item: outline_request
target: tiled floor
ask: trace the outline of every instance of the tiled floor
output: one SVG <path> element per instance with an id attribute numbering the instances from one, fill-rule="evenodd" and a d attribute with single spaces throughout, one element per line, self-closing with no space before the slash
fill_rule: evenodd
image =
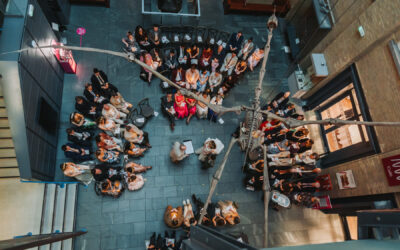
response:
<path id="1" fill-rule="evenodd" d="M 228 114 L 223 117 L 225 123 L 221 125 L 194 118 L 188 127 L 183 121 L 178 121 L 175 131 L 171 133 L 166 119 L 161 115 L 152 119 L 144 128 L 150 135 L 150 141 L 153 147 L 140 162 L 152 166 L 152 170 L 145 174 L 147 181 L 143 189 L 137 192 L 125 192 L 120 199 L 103 198 L 95 195 L 92 184 L 87 188 L 79 187 L 77 218 L 76 228 L 87 228 L 89 233 L 75 240 L 76 249 L 143 249 L 144 241 L 154 231 L 163 233 L 166 228 L 163 222 L 164 209 L 169 204 L 176 206 L 181 205 L 183 199 L 189 198 L 193 192 L 204 200 L 208 191 L 211 177 L 216 169 L 201 170 L 197 158 L 193 155 L 178 166 L 172 164 L 168 156 L 171 145 L 176 140 L 192 139 L 195 147 L 199 147 L 207 137 L 219 137 L 227 147 L 230 140 L 230 135 L 236 127 L 240 118 L 234 114 Z M 84 83 L 88 81 L 93 67 L 101 68 L 108 74 L 110 81 L 118 87 L 125 99 L 135 104 L 143 98 L 148 96 L 152 105 L 160 113 L 160 99 L 162 95 L 156 79 L 150 87 L 139 79 L 139 67 L 122 59 L 106 55 L 74 52 L 74 57 L 78 64 L 78 75 L 69 75 L 65 77 L 61 127 L 59 145 L 66 141 L 64 129 L 69 126 L 68 117 L 74 106 L 74 96 L 82 94 Z M 72 6 L 70 24 L 67 31 L 68 45 L 79 45 L 79 37 L 74 33 L 77 27 L 82 26 L 86 28 L 87 32 L 83 39 L 83 46 L 118 50 L 122 47 L 120 40 L 127 30 L 132 30 L 139 24 L 148 27 L 152 25 L 151 17 L 142 17 L 140 1 L 120 0 L 111 2 L 111 9 L 98 7 Z M 224 229 L 228 231 L 243 231 L 248 234 L 252 245 L 260 247 L 262 243 L 263 231 L 263 204 L 260 198 L 262 194 L 245 191 L 242 185 L 241 165 L 243 161 L 243 155 L 235 145 L 214 196 L 214 201 L 221 199 L 237 200 L 242 220 L 240 226 Z M 316 238 L 306 230 L 322 228 L 318 223 L 322 218 L 333 225 L 323 224 L 328 234 L 340 227 L 334 217 L 322 215 L 317 211 L 292 208 L 291 211 L 271 212 L 270 241 L 273 246 L 299 244 L 311 242 Z M 246 37 L 253 36 L 257 45 L 262 46 L 266 38 L 266 16 L 233 15 L 223 16 L 221 1 L 202 1 L 202 17 L 197 20 L 182 20 L 183 24 L 208 26 L 231 32 L 241 29 Z M 287 56 L 282 49 L 284 42 L 283 36 L 278 28 L 274 35 L 262 96 L 264 101 L 282 89 L 288 88 L 285 79 L 288 61 Z M 250 103 L 258 76 L 257 73 L 248 74 L 223 102 L 225 106 Z M 172 23 L 181 21 L 168 18 L 163 23 Z M 58 162 L 64 161 L 62 152 L 58 153 Z M 330 235 L 329 240 L 339 240 L 340 236 Z M 292 220 L 296 222 L 295 228 L 288 224 Z M 217 158 L 217 165 L 222 159 L 222 155 Z M 65 178 L 58 172 L 58 179 Z"/>

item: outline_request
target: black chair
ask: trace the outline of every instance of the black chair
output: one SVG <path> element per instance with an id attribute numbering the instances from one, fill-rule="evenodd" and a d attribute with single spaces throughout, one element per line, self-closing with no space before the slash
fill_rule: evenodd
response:
<path id="1" fill-rule="evenodd" d="M 154 109 L 150 106 L 148 98 L 145 98 L 138 103 L 138 107 L 140 108 L 140 115 L 144 116 L 147 119 L 152 118 L 150 117 L 154 116 Z"/>
<path id="2" fill-rule="evenodd" d="M 206 45 L 207 33 L 207 29 L 204 27 L 198 27 L 196 28 L 195 37 L 195 41 L 198 45 L 200 47 L 204 47 L 205 43 Z"/>
<path id="3" fill-rule="evenodd" d="M 147 121 L 146 117 L 142 116 L 144 115 L 139 114 L 138 110 L 135 108 L 133 109 L 132 109 L 128 116 L 128 118 L 131 122 L 133 124 L 137 127 L 140 128 L 144 127 Z"/>

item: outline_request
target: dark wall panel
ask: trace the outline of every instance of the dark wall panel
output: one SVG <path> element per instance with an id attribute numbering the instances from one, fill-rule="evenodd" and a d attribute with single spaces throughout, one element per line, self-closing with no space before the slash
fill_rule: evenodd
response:
<path id="1" fill-rule="evenodd" d="M 34 178 L 45 180 L 53 180 L 56 161 L 57 134 L 52 134 L 45 130 L 39 123 L 40 102 L 42 97 L 59 115 L 62 101 L 63 81 L 64 75 L 63 71 L 52 52 L 50 47 L 45 49 L 34 49 L 26 51 L 21 54 L 19 59 L 22 95 L 23 101 L 31 166 L 32 174 Z M 34 5 L 35 9 L 33 17 L 26 17 L 21 48 L 30 47 L 33 39 L 40 46 L 45 46 L 50 45 L 53 40 L 56 40 L 56 37 L 36 0 L 30 0 L 29 3 Z"/>

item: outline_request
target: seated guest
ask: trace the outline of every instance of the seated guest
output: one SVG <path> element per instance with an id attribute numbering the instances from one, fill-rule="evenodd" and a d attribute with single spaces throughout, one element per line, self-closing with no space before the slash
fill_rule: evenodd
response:
<path id="1" fill-rule="evenodd" d="M 223 65 L 222 64 L 224 61 L 226 54 L 226 53 L 222 44 L 218 46 L 213 53 L 213 59 L 215 59 L 215 57 L 218 61 L 219 65 Z"/>
<path id="2" fill-rule="evenodd" d="M 108 81 L 108 78 L 106 74 L 102 71 L 97 69 L 98 68 L 93 68 L 93 73 L 91 77 L 91 81 L 93 86 L 93 89 L 98 93 L 103 93 L 102 89 L 101 87 L 105 85 Z"/>
<path id="3" fill-rule="evenodd" d="M 179 65 L 177 69 L 173 70 L 171 80 L 175 83 L 184 88 L 189 88 L 189 86 L 186 82 L 185 79 L 186 75 L 185 71 L 181 65 Z"/>
<path id="4" fill-rule="evenodd" d="M 241 60 L 243 61 L 238 62 L 235 67 L 234 74 L 236 78 L 240 78 L 238 77 L 240 76 L 244 73 L 247 68 L 247 62 L 245 60 Z"/>
<path id="5" fill-rule="evenodd" d="M 213 58 L 211 62 L 211 70 L 212 72 L 216 72 L 216 71 L 220 64 L 219 63 L 218 58 Z"/>
<path id="6" fill-rule="evenodd" d="M 197 149 L 194 153 L 199 154 L 199 157 L 198 157 L 200 161 L 205 161 L 209 155 L 217 155 L 221 153 L 224 147 L 224 145 L 220 140 L 216 138 L 214 139 L 208 138 L 204 143 L 202 147 Z"/>
<path id="7" fill-rule="evenodd" d="M 274 97 L 269 104 L 269 107 L 270 105 L 272 109 L 276 111 L 282 109 L 286 106 L 289 101 L 290 93 L 289 91 L 285 92 L 281 92 Z M 266 107 L 263 108 L 266 109 Z"/>
<path id="8" fill-rule="evenodd" d="M 110 119 L 114 121 L 119 124 L 124 124 L 124 121 L 122 120 L 125 120 L 127 116 L 128 115 L 124 113 L 119 111 L 118 110 L 117 108 L 110 104 L 104 104 L 103 107 L 102 114 L 106 119 Z"/>
<path id="9" fill-rule="evenodd" d="M 122 152 L 121 146 L 120 146 L 122 142 L 120 139 L 107 135 L 106 133 L 101 132 L 96 136 L 95 141 L 96 139 L 96 144 L 98 148 L 102 148 L 108 150 L 114 150 Z"/>
<path id="10" fill-rule="evenodd" d="M 115 136 L 119 137 L 121 132 L 120 125 L 121 124 L 116 124 L 113 120 L 105 118 L 106 117 L 99 117 L 96 121 L 98 128 L 106 132 L 106 133 L 108 132 Z"/>
<path id="11" fill-rule="evenodd" d="M 135 175 L 125 176 L 125 180 L 127 185 L 128 190 L 131 191 L 135 191 L 140 190 L 144 186 L 146 179 L 144 179 L 142 175 L 138 174 L 140 175 Z"/>
<path id="12" fill-rule="evenodd" d="M 302 164 L 315 165 L 316 161 L 319 159 L 319 155 L 310 151 L 307 151 L 303 153 L 299 154 L 296 154 L 292 159 L 291 156 L 290 151 L 284 151 L 277 154 L 267 154 L 267 157 L 272 161 L 268 164 L 271 166 L 290 166 L 294 164 Z"/>
<path id="13" fill-rule="evenodd" d="M 132 104 L 126 101 L 125 100 L 119 92 L 113 92 L 111 95 L 110 102 L 116 109 L 124 113 L 129 114 L 130 110 L 133 106 Z"/>
<path id="14" fill-rule="evenodd" d="M 226 88 L 230 90 L 231 89 L 234 87 L 237 81 L 237 79 L 235 78 L 231 75 L 229 76 L 224 80 L 223 84 Z"/>
<path id="15" fill-rule="evenodd" d="M 127 32 L 127 36 L 126 38 L 122 38 L 122 41 L 125 46 L 126 51 L 132 53 L 136 54 L 134 55 L 139 55 L 140 51 L 140 48 L 133 35 L 131 31 L 129 31 Z"/>
<path id="16" fill-rule="evenodd" d="M 153 48 L 150 53 L 152 57 L 154 64 L 156 64 L 157 68 L 155 69 L 160 72 L 163 71 L 163 61 L 160 55 L 159 50 L 158 48 Z"/>
<path id="17" fill-rule="evenodd" d="M 264 167 L 264 160 L 262 159 L 260 159 L 253 163 L 249 163 L 245 165 L 244 171 L 248 173 L 263 173 Z"/>
<path id="18" fill-rule="evenodd" d="M 223 101 L 222 97 L 219 95 L 217 95 L 210 99 L 210 104 L 218 105 L 222 105 L 222 101 Z M 213 111 L 213 110 L 209 108 L 208 111 L 207 119 L 212 120 L 210 121 L 216 122 L 218 115 L 218 114 Z"/>
<path id="19" fill-rule="evenodd" d="M 222 215 L 221 210 L 221 208 L 212 204 L 210 204 L 212 209 L 210 210 L 214 210 L 212 216 L 210 213 L 210 217 L 212 217 L 212 220 L 214 227 L 220 227 L 226 225 L 226 221 Z"/>
<path id="20" fill-rule="evenodd" d="M 238 53 L 239 49 L 240 50 L 242 42 L 243 42 L 243 37 L 242 32 L 236 32 L 238 33 L 233 33 L 230 38 L 227 45 L 227 49 L 228 51 Z"/>
<path id="21" fill-rule="evenodd" d="M 264 50 L 262 49 L 257 48 L 251 55 L 248 59 L 248 65 L 250 70 L 253 71 L 256 66 L 257 66 L 260 61 L 264 56 Z"/>
<path id="22" fill-rule="evenodd" d="M 151 42 L 154 47 L 158 47 L 160 45 L 161 33 L 158 25 L 153 25 L 153 27 L 149 32 L 149 36 L 148 36 Z"/>
<path id="23" fill-rule="evenodd" d="M 283 108 L 276 111 L 276 114 L 282 117 L 289 117 L 291 116 L 296 112 L 295 105 L 291 103 L 285 104 Z"/>
<path id="24" fill-rule="evenodd" d="M 108 179 L 107 179 L 102 183 L 101 184 L 101 192 L 104 194 L 117 198 L 121 195 L 124 190 L 123 184 L 122 184 L 120 180 L 112 181 Z"/>
<path id="25" fill-rule="evenodd" d="M 102 148 L 99 148 L 96 152 L 95 154 L 98 160 L 105 163 L 111 163 L 109 164 L 117 163 L 120 161 L 119 156 L 120 152 L 116 151 L 107 150 Z"/>
<path id="26" fill-rule="evenodd" d="M 195 219 L 195 217 L 193 211 L 192 206 L 189 199 L 183 201 L 184 209 L 183 217 L 184 217 L 183 223 L 186 227 L 190 228 L 190 226 L 194 226 L 198 223 L 197 222 Z"/>
<path id="27" fill-rule="evenodd" d="M 168 205 L 165 211 L 164 217 L 164 221 L 167 226 L 171 228 L 178 228 L 182 225 L 184 218 L 183 219 L 182 207 L 180 206 L 176 208 L 174 208 L 170 205 Z"/>
<path id="28" fill-rule="evenodd" d="M 292 142 L 290 145 L 289 149 L 288 149 L 291 153 L 293 155 L 297 153 L 302 153 L 312 149 L 314 142 L 313 140 L 308 138 L 303 138 L 305 139 L 302 139 L 297 142 Z"/>
<path id="29" fill-rule="evenodd" d="M 207 86 L 208 79 L 210 74 L 207 70 L 203 70 L 200 74 L 199 77 L 197 84 L 197 86 L 196 90 L 199 92 L 204 92 Z"/>
<path id="30" fill-rule="evenodd" d="M 93 179 L 91 172 L 91 167 L 88 165 L 80 164 L 76 164 L 72 162 L 65 162 L 60 165 L 60 167 L 64 175 L 69 177 L 73 177 L 86 185 L 90 184 L 90 183 Z"/>
<path id="31" fill-rule="evenodd" d="M 140 61 L 144 62 L 147 65 L 154 70 L 157 70 L 159 63 L 155 61 L 153 61 L 153 59 L 150 53 L 146 52 L 143 52 L 140 57 Z M 148 81 L 146 82 L 151 83 L 152 77 L 152 72 L 146 68 L 143 67 L 142 69 L 146 75 L 146 78 L 142 80 Z"/>
<path id="32" fill-rule="evenodd" d="M 148 133 L 141 130 L 134 125 L 132 124 L 127 124 L 125 128 L 124 137 L 127 141 L 142 145 L 147 146 L 145 147 L 151 148 L 151 146 L 149 142 Z"/>
<path id="33" fill-rule="evenodd" d="M 218 88 L 222 81 L 222 74 L 217 71 L 213 72 L 212 72 L 208 80 L 209 84 L 209 85 L 211 92 L 215 92 L 213 91 Z"/>
<path id="34" fill-rule="evenodd" d="M 229 91 L 228 87 L 227 89 L 225 85 L 224 85 L 222 86 L 219 88 L 218 87 L 217 95 L 220 96 L 222 97 L 220 98 L 225 98 L 225 97 Z"/>
<path id="35" fill-rule="evenodd" d="M 85 86 L 84 94 L 87 99 L 87 100 L 96 105 L 102 107 L 102 105 L 109 102 L 109 101 L 106 97 L 102 96 L 97 92 L 94 90 L 92 85 L 88 83 Z"/>
<path id="36" fill-rule="evenodd" d="M 209 203 L 207 210 L 203 217 L 201 225 L 210 226 L 212 225 L 211 217 L 214 216 L 214 213 L 210 210 L 214 209 L 214 205 L 213 203 Z M 195 194 L 192 194 L 192 198 L 193 202 L 196 207 L 195 219 L 198 220 L 199 220 L 201 211 L 203 209 L 204 205 L 200 198 L 196 197 Z"/>
<path id="37" fill-rule="evenodd" d="M 121 167 L 116 167 L 111 165 L 105 164 L 99 164 L 95 166 L 91 171 L 93 178 L 97 181 L 103 181 L 107 179 L 108 179 L 112 181 L 119 180 L 123 179 L 121 177 Z"/>
<path id="38" fill-rule="evenodd" d="M 191 118 L 195 113 L 196 115 L 196 106 L 197 102 L 196 99 L 195 99 L 188 97 L 187 96 L 186 100 L 188 111 L 188 116 L 186 120 L 186 124 L 189 124 Z"/>
<path id="39" fill-rule="evenodd" d="M 186 52 L 186 47 L 185 49 L 184 45 L 180 45 L 178 52 L 178 61 L 180 65 L 186 69 L 188 62 L 188 56 Z"/>
<path id="40" fill-rule="evenodd" d="M 191 89 L 196 89 L 197 87 L 197 83 L 199 79 L 200 75 L 199 71 L 197 70 L 195 65 L 192 65 L 190 69 L 188 70 L 186 70 L 186 74 L 185 77 L 186 81 Z"/>
<path id="41" fill-rule="evenodd" d="M 144 49 L 145 50 L 149 51 L 151 46 L 150 42 L 148 41 L 148 37 L 144 29 L 143 29 L 140 25 L 136 27 L 135 32 L 135 38 L 136 40 L 139 44 L 140 48 Z"/>
<path id="42" fill-rule="evenodd" d="M 199 49 L 195 43 L 194 45 L 193 45 L 187 49 L 188 59 L 190 60 L 190 64 L 193 65 L 198 65 Z"/>
<path id="43" fill-rule="evenodd" d="M 319 198 L 314 196 L 310 193 L 304 192 L 295 192 L 297 193 L 293 193 L 290 198 L 294 204 L 307 207 L 307 208 L 311 208 L 316 204 L 319 202 Z"/>
<path id="44" fill-rule="evenodd" d="M 170 91 L 167 95 L 161 98 L 161 109 L 164 115 L 168 118 L 170 125 L 170 127 L 172 131 L 174 130 L 175 122 L 175 115 L 176 113 L 174 107 L 174 100 L 173 95 Z"/>
<path id="45" fill-rule="evenodd" d="M 189 155 L 185 153 L 186 149 L 186 146 L 182 143 L 175 141 L 177 142 L 174 142 L 173 146 L 170 152 L 170 158 L 173 163 L 178 163 L 184 159 L 189 156 Z"/>
<path id="46" fill-rule="evenodd" d="M 101 87 L 102 91 L 102 95 L 108 99 L 110 99 L 113 93 L 118 93 L 118 89 L 113 85 L 112 84 L 107 82 L 108 83 L 106 83 L 102 86 Z"/>
<path id="47" fill-rule="evenodd" d="M 95 119 L 99 116 L 100 116 L 101 111 L 95 106 L 90 104 L 88 101 L 81 96 L 76 96 L 78 97 L 75 97 L 76 102 L 75 105 L 75 109 L 87 117 L 94 120 Z"/>
<path id="48" fill-rule="evenodd" d="M 171 71 L 175 70 L 178 66 L 178 63 L 177 58 L 175 54 L 175 50 L 173 49 L 171 49 L 165 59 L 165 65 L 167 69 Z"/>
<path id="49" fill-rule="evenodd" d="M 124 151 L 125 155 L 133 157 L 139 157 L 144 156 L 144 152 L 149 148 L 143 147 L 145 148 L 142 148 L 137 145 L 136 145 L 132 142 L 126 142 L 124 147 L 125 149 Z"/>
<path id="50" fill-rule="evenodd" d="M 146 172 L 151 169 L 152 169 L 152 166 L 146 166 L 136 163 L 132 161 L 126 163 L 124 168 L 128 176 L 132 174 L 142 173 Z"/>
<path id="51" fill-rule="evenodd" d="M 303 139 L 306 139 L 309 133 L 309 130 L 307 128 L 301 127 L 296 129 L 288 131 L 286 134 L 286 139 L 293 142 L 298 142 Z"/>
<path id="52" fill-rule="evenodd" d="M 228 53 L 225 58 L 224 61 L 223 65 L 221 67 L 220 72 L 227 72 L 228 75 L 231 75 L 233 70 L 234 70 L 237 63 L 238 59 L 235 52 L 231 52 L 233 53 Z"/>
<path id="53" fill-rule="evenodd" d="M 199 65 L 202 70 L 209 69 L 209 68 L 211 64 L 212 50 L 210 46 L 209 46 L 204 49 L 203 50 L 202 54 L 200 58 L 200 62 Z"/>
<path id="54" fill-rule="evenodd" d="M 228 223 L 232 225 L 239 224 L 240 222 L 240 217 L 237 211 L 238 207 L 237 207 L 236 203 L 235 203 L 231 201 L 219 201 L 218 204 L 219 208 L 220 206 L 222 216 L 223 216 L 227 223 Z"/>
<path id="55" fill-rule="evenodd" d="M 185 118 L 187 115 L 188 117 L 188 109 L 186 101 L 186 99 L 181 93 L 179 89 L 178 89 L 174 97 L 175 98 L 174 103 L 174 108 L 176 115 L 177 118 Z"/>
<path id="56" fill-rule="evenodd" d="M 87 131 L 84 131 L 78 128 L 67 128 L 66 131 L 68 135 L 68 140 L 74 143 L 82 146 L 91 147 L 91 145 L 92 145 L 90 140 L 93 134 Z"/>
<path id="57" fill-rule="evenodd" d="M 85 118 L 82 114 L 77 112 L 73 112 L 70 116 L 70 123 L 82 129 L 88 130 L 93 129 L 95 128 L 96 124 L 96 123 L 89 119 Z"/>
<path id="58" fill-rule="evenodd" d="M 258 191 L 262 190 L 263 182 L 263 175 L 260 173 L 248 173 L 250 174 L 246 174 L 246 176 L 244 179 L 244 184 L 246 189 L 252 191 Z"/>
<path id="59" fill-rule="evenodd" d="M 64 145 L 63 144 L 61 148 L 64 152 L 65 157 L 70 158 L 75 162 L 79 162 L 91 160 L 93 159 L 91 156 L 91 149 L 88 147 L 80 146 L 73 143 L 68 143 Z"/>
<path id="60" fill-rule="evenodd" d="M 196 108 L 197 116 L 200 119 L 206 119 L 208 114 L 208 107 L 205 103 L 198 101 L 197 104 Z M 198 93 L 198 97 L 199 96 L 201 95 L 207 102 L 210 102 L 210 97 L 207 93 L 206 91 L 202 93 Z"/>
<path id="61" fill-rule="evenodd" d="M 241 49 L 239 52 L 238 57 L 242 59 L 242 60 L 246 60 L 252 51 L 253 51 L 254 47 L 253 38 L 251 37 L 242 44 Z"/>
<path id="62" fill-rule="evenodd" d="M 300 178 L 316 178 L 318 174 L 322 173 L 321 172 L 321 169 L 316 167 L 312 165 L 308 166 L 309 165 L 305 166 L 296 165 L 291 167 L 287 167 L 271 168 L 272 172 L 272 176 L 273 175 L 278 179 L 290 179 L 291 177 Z"/>

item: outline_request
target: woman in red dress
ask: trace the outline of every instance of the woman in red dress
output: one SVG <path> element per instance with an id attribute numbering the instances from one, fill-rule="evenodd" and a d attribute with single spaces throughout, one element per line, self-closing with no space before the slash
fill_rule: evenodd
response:
<path id="1" fill-rule="evenodd" d="M 188 97 L 187 96 L 186 101 L 188 108 L 189 115 L 186 121 L 186 124 L 189 124 L 191 118 L 195 113 L 196 115 L 196 107 L 197 101 L 194 99 Z"/>
<path id="2" fill-rule="evenodd" d="M 181 93 L 179 89 L 175 95 L 175 99 L 174 108 L 176 112 L 177 117 L 180 118 L 185 118 L 187 115 L 188 117 L 188 108 L 186 103 L 185 98 Z"/>

